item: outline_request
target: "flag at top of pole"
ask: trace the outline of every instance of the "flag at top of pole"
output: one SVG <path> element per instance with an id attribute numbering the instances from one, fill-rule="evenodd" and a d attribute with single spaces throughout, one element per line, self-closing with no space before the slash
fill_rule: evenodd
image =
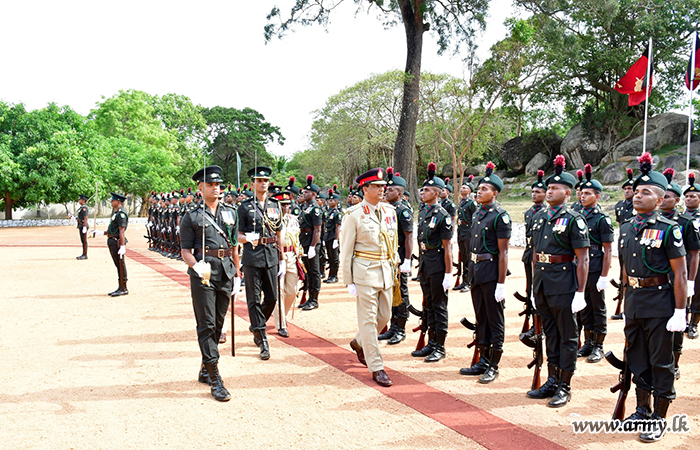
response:
<path id="1" fill-rule="evenodd" d="M 653 82 L 653 58 L 651 50 L 651 45 L 648 44 L 642 55 L 616 84 L 614 89 L 623 94 L 629 94 L 628 100 L 629 106 L 635 106 L 646 100 L 651 90 Z"/>
<path id="2" fill-rule="evenodd" d="M 697 31 L 696 31 L 693 39 L 694 43 L 691 47 L 691 53 L 688 62 L 688 67 L 685 76 L 685 83 L 687 88 L 692 91 L 696 89 L 700 83 L 700 54 L 698 53 L 700 50 L 700 42 L 697 38 Z M 691 88 L 690 80 L 693 80 Z"/>

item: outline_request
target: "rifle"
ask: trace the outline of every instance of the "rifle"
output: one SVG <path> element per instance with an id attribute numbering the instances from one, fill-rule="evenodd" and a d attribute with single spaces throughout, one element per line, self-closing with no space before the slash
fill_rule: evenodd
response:
<path id="1" fill-rule="evenodd" d="M 524 303 L 524 309 L 517 316 L 525 316 L 525 317 L 521 333 L 525 333 L 531 329 L 530 324 L 530 316 L 533 315 L 533 309 L 528 298 L 516 291 L 514 294 L 515 298 Z"/>
<path id="2" fill-rule="evenodd" d="M 478 345 L 478 339 L 476 333 L 477 325 L 472 323 L 465 317 L 464 317 L 459 321 L 464 327 L 474 332 L 474 337 L 471 343 L 467 344 L 467 348 L 471 348 L 474 347 L 474 351 L 471 363 L 471 367 L 475 365 L 479 362 L 480 356 Z"/>
<path id="3" fill-rule="evenodd" d="M 619 378 L 619 382 L 614 386 L 610 388 L 611 393 L 619 392 L 618 399 L 611 419 L 623 420 L 625 415 L 625 404 L 628 393 L 631 387 L 631 372 L 628 364 L 627 363 L 627 341 L 625 341 L 624 360 L 621 361 L 610 351 L 605 354 L 605 359 L 614 367 L 620 371 Z"/>
<path id="4" fill-rule="evenodd" d="M 624 293 L 623 284 L 613 279 L 609 282 L 616 288 L 617 288 L 618 292 L 617 296 L 613 298 L 613 301 L 617 300 L 617 304 L 615 314 L 610 318 L 613 320 L 622 320 L 621 314 L 622 310 L 621 310 L 624 297 Z"/>
<path id="5" fill-rule="evenodd" d="M 425 337 L 428 327 L 428 323 L 425 311 L 426 310 L 425 297 L 423 300 L 423 310 L 417 310 L 412 304 L 407 307 L 408 311 L 413 314 L 419 317 L 420 321 L 418 326 L 412 329 L 413 332 L 416 332 L 420 330 L 420 334 L 418 342 L 415 350 L 418 351 L 423 349 L 426 345 L 425 341 Z"/>
<path id="6" fill-rule="evenodd" d="M 457 263 L 453 263 L 453 267 L 457 268 L 457 273 L 455 281 L 455 287 L 460 285 L 460 275 L 462 275 L 462 277 L 466 279 L 466 274 L 462 274 L 462 253 L 460 249 L 458 252 L 458 258 Z"/>
<path id="7" fill-rule="evenodd" d="M 533 360 L 527 365 L 528 369 L 532 368 L 534 366 L 532 385 L 531 389 L 534 390 L 539 389 L 541 385 L 541 369 L 544 360 L 543 341 L 543 335 L 541 319 L 538 314 L 533 314 L 534 328 L 534 341 Z"/>

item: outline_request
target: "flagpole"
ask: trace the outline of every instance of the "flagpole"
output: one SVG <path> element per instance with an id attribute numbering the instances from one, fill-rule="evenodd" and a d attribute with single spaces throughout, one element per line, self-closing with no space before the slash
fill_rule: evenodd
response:
<path id="1" fill-rule="evenodd" d="M 651 68 L 653 51 L 652 44 L 652 37 L 649 38 L 648 53 L 647 57 L 648 61 L 646 75 L 646 81 L 647 79 L 646 88 L 645 115 L 644 120 L 643 147 L 643 152 L 646 152 L 647 133 L 648 113 L 649 96 L 651 88 Z"/>
<path id="2" fill-rule="evenodd" d="M 695 65 L 697 33 L 697 26 L 691 42 L 691 69 L 689 75 L 689 104 L 688 125 L 687 144 L 686 167 L 686 177 L 689 172 L 690 166 L 690 148 L 692 133 L 693 100 L 694 88 L 693 84 L 695 77 Z"/>

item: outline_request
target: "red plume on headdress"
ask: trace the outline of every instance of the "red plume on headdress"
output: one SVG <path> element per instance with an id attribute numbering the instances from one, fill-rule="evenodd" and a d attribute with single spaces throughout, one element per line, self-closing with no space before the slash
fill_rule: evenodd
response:
<path id="1" fill-rule="evenodd" d="M 184 189 L 181 189 L 180 192 L 180 194 L 184 194 Z"/>
<path id="2" fill-rule="evenodd" d="M 671 184 L 674 174 L 675 176 L 675 170 L 672 168 L 668 168 L 663 171 L 663 175 L 665 176 L 669 184 L 670 182 Z"/>
<path id="3" fill-rule="evenodd" d="M 228 184 L 228 190 L 230 191 L 232 187 L 232 185 L 230 184 Z"/>
<path id="4" fill-rule="evenodd" d="M 580 182 L 583 181 L 583 171 L 579 169 L 578 171 L 577 169 L 577 177 Z"/>
<path id="5" fill-rule="evenodd" d="M 474 177 L 471 173 L 468 177 L 469 182 L 472 182 Z"/>
<path id="6" fill-rule="evenodd" d="M 394 171 L 393 167 L 387 167 L 386 172 L 386 178 L 387 182 L 391 182 L 393 179 L 394 175 Z"/>
<path id="7" fill-rule="evenodd" d="M 329 189 L 328 192 L 329 198 L 332 197 L 332 196 L 334 193 L 332 189 Z"/>
<path id="8" fill-rule="evenodd" d="M 626 171 L 628 179 L 629 180 L 631 181 L 633 178 L 633 169 L 631 168 L 627 168 Z"/>
<path id="9" fill-rule="evenodd" d="M 247 183 L 245 184 L 244 185 L 243 187 L 245 191 L 246 190 L 248 189 L 248 184 Z"/>
<path id="10" fill-rule="evenodd" d="M 537 178 L 539 183 L 541 183 L 543 180 L 544 175 L 544 171 L 542 170 L 538 170 L 537 173 Z"/>
<path id="11" fill-rule="evenodd" d="M 564 156 L 560 154 L 556 156 L 554 160 L 555 172 L 556 175 L 561 175 L 561 174 L 566 166 L 566 161 Z"/>
<path id="12" fill-rule="evenodd" d="M 314 179 L 313 175 L 307 175 L 306 179 L 306 183 L 307 185 L 311 185 L 312 184 Z"/>
<path id="13" fill-rule="evenodd" d="M 432 179 L 435 175 L 437 168 L 436 164 L 432 162 L 430 164 L 429 162 L 427 169 L 428 179 Z"/>
<path id="14" fill-rule="evenodd" d="M 652 157 L 649 152 L 645 152 L 638 158 L 640 170 L 644 176 L 649 173 L 652 169 Z"/>
<path id="15" fill-rule="evenodd" d="M 188 193 L 191 193 L 192 192 L 192 188 L 190 187 L 188 187 Z"/>
<path id="16" fill-rule="evenodd" d="M 586 180 L 589 181 L 591 180 L 592 174 L 592 168 L 591 164 L 587 164 L 584 166 L 585 176 Z"/>
<path id="17" fill-rule="evenodd" d="M 337 183 L 336 185 L 335 183 L 333 186 L 333 191 L 337 191 L 338 187 Z"/>
<path id="18" fill-rule="evenodd" d="M 495 167 L 495 164 L 491 161 L 489 161 L 486 165 L 485 176 L 489 176 L 492 174 Z"/>
<path id="19" fill-rule="evenodd" d="M 395 172 L 395 174 L 393 174 L 397 177 L 400 177 L 401 176 L 399 172 Z"/>
<path id="20" fill-rule="evenodd" d="M 695 184 L 695 174 L 694 172 L 690 172 L 688 175 L 688 184 L 691 186 Z"/>

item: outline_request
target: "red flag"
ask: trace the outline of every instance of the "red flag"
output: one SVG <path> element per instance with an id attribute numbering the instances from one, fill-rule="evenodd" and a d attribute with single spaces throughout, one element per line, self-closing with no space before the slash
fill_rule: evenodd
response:
<path id="1" fill-rule="evenodd" d="M 689 80 L 690 81 L 693 62 L 693 57 L 692 52 L 689 58 L 687 71 L 685 75 L 685 81 L 686 87 L 690 90 L 695 90 L 700 84 L 700 40 L 697 36 L 697 31 L 696 34 L 695 57 L 695 66 L 693 83 L 691 88 Z"/>
<path id="2" fill-rule="evenodd" d="M 629 94 L 628 100 L 629 106 L 635 106 L 647 99 L 647 82 L 646 78 L 647 66 L 651 64 L 650 79 L 649 93 L 653 85 L 653 58 L 649 59 L 649 49 L 648 45 L 643 54 L 627 72 L 616 84 L 614 89 L 623 94 Z"/>

